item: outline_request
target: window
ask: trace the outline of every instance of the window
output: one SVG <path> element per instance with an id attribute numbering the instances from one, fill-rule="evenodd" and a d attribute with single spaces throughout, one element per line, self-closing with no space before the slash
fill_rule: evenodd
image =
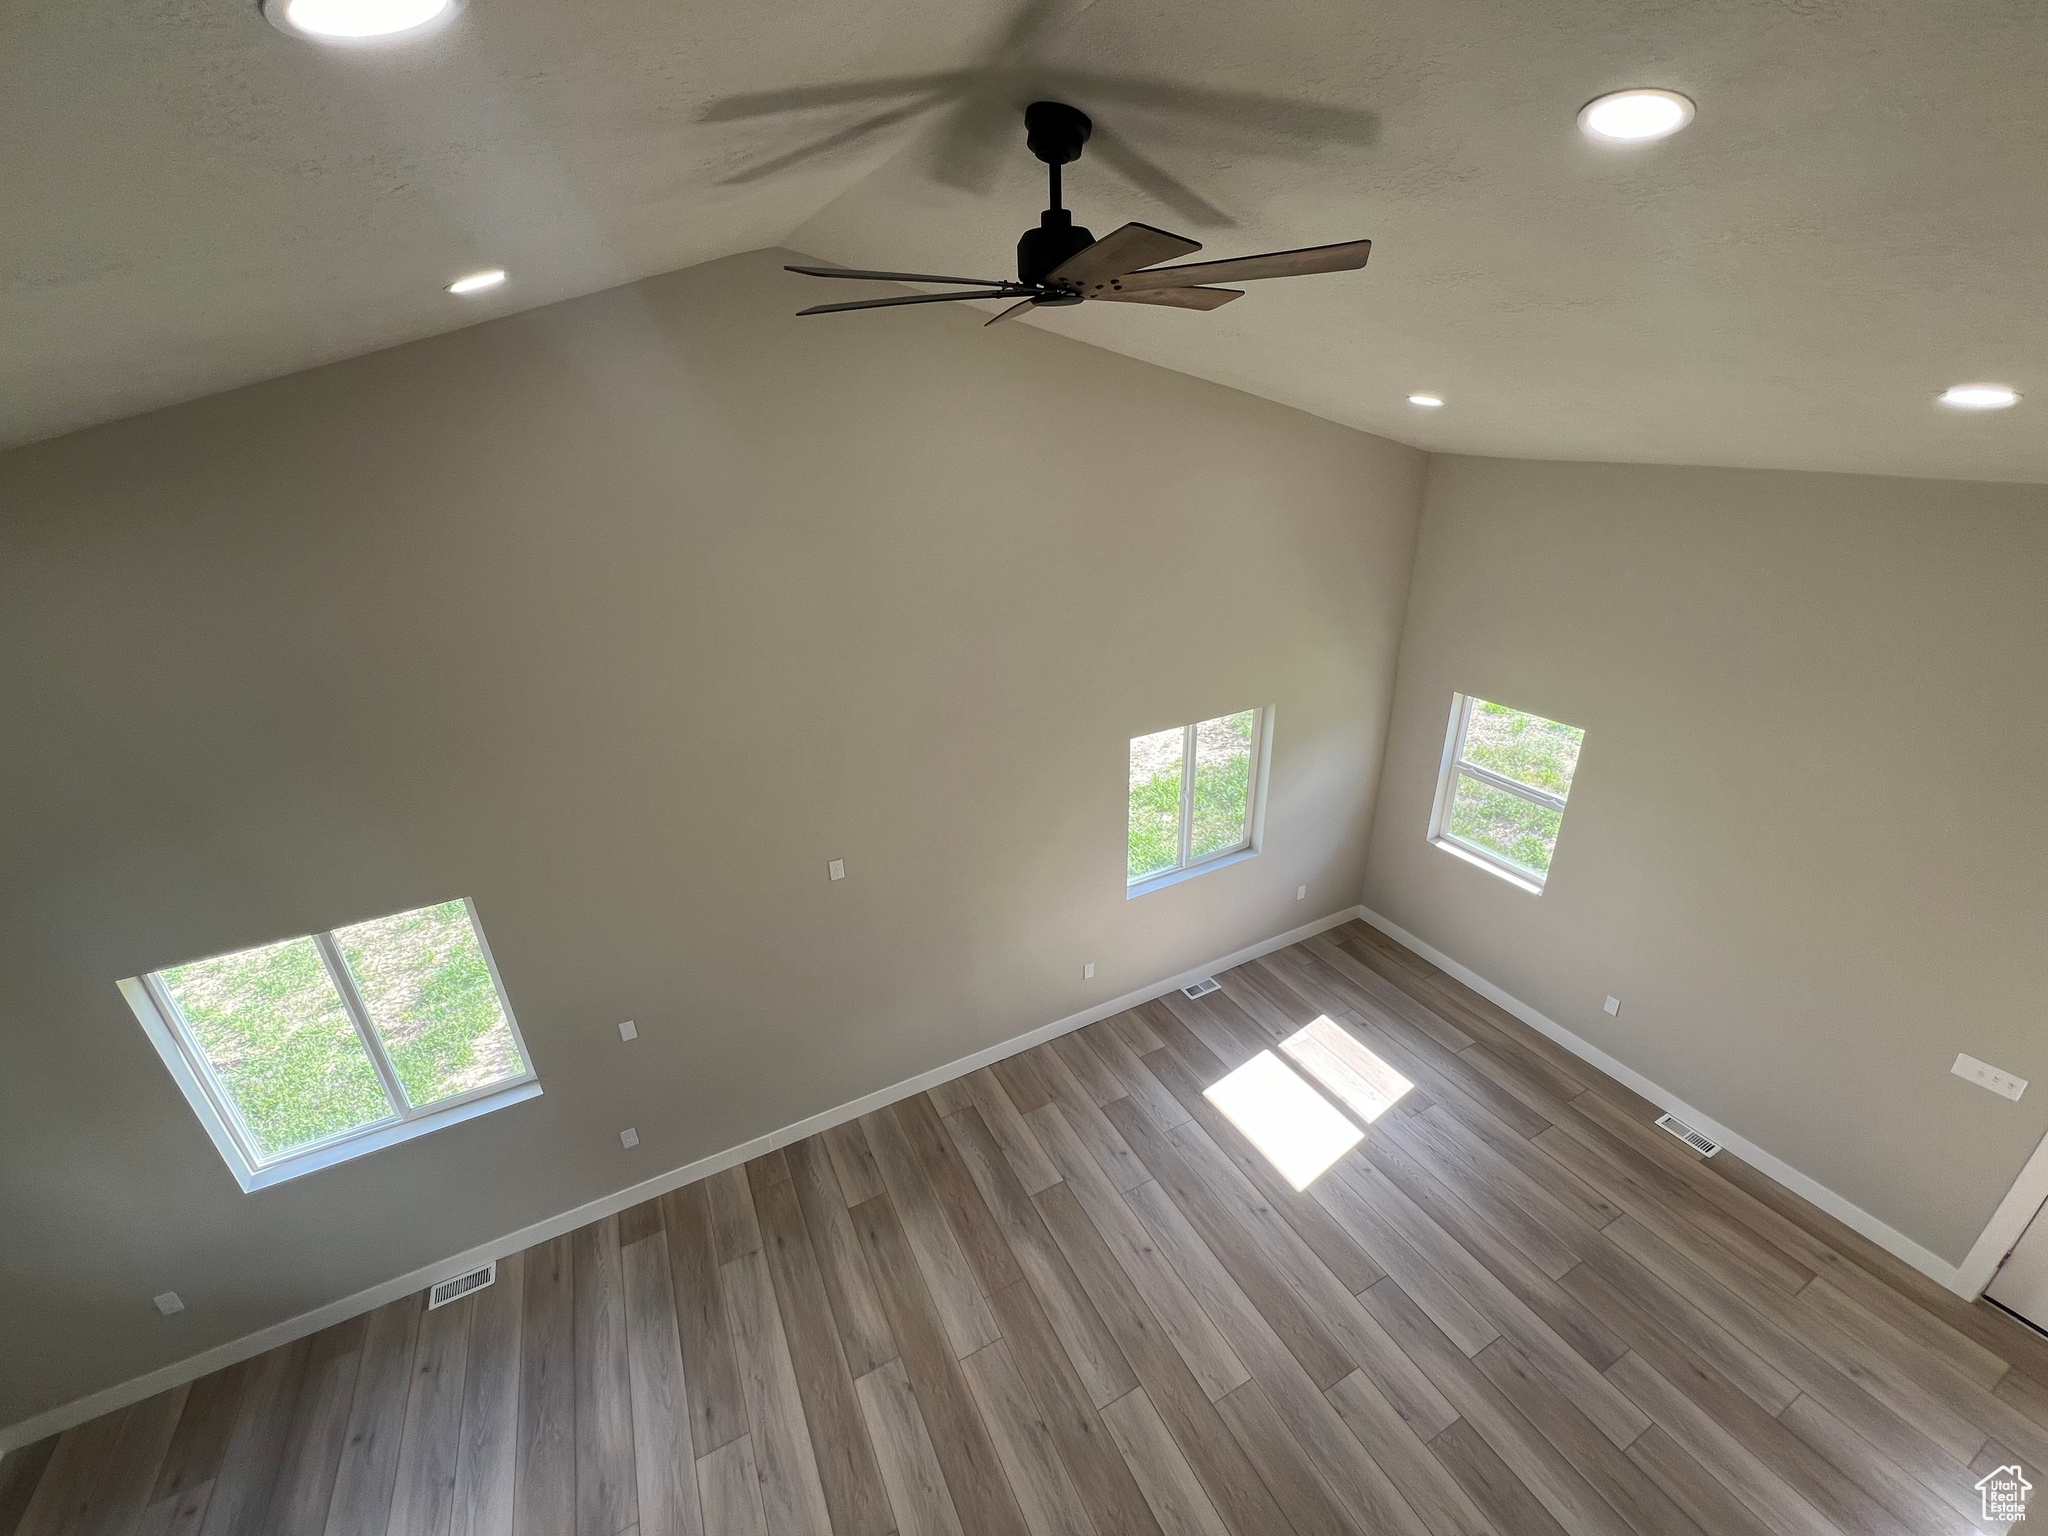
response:
<path id="1" fill-rule="evenodd" d="M 1540 892 L 1547 878 L 1585 731 L 1488 701 L 1460 695 L 1455 695 L 1441 776 L 1429 831 L 1432 843 L 1482 866 L 1533 892 Z"/>
<path id="2" fill-rule="evenodd" d="M 1265 712 L 1255 708 L 1130 740 L 1127 892 L 1135 896 L 1227 861 L 1249 856 L 1254 850 L 1261 761 L 1265 746 Z"/>
<path id="3" fill-rule="evenodd" d="M 121 983 L 121 989 L 245 1190 L 260 1188 L 539 1094 L 540 1090 L 470 903 L 460 899 L 320 933 L 170 967 Z"/>

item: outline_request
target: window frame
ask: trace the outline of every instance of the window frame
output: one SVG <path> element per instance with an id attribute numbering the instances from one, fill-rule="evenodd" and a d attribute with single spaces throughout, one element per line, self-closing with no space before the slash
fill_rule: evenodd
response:
<path id="1" fill-rule="evenodd" d="M 1547 883 L 1547 873 L 1533 871 L 1450 831 L 1448 823 L 1456 796 L 1457 779 L 1462 773 L 1510 794 L 1559 813 L 1560 830 L 1569 795 L 1561 797 L 1466 760 L 1464 750 L 1474 706 L 1481 701 L 1476 695 L 1453 694 L 1452 709 L 1427 835 L 1430 844 L 1475 865 L 1538 897 Z"/>
<path id="2" fill-rule="evenodd" d="M 472 900 L 463 899 L 469 926 L 483 956 L 501 1010 L 525 1070 L 521 1075 L 488 1083 L 425 1106 L 412 1106 L 332 930 L 266 942 L 311 938 L 393 1109 L 386 1117 L 265 1157 L 235 1098 L 220 1077 L 156 969 L 117 985 L 245 1193 L 268 1187 L 540 1095 L 542 1088 Z"/>
<path id="3" fill-rule="evenodd" d="M 1126 788 L 1126 899 L 1131 899 L 1256 856 L 1262 846 L 1266 787 L 1270 763 L 1272 706 L 1254 706 L 1247 789 L 1246 829 L 1244 837 L 1232 846 L 1191 861 L 1193 822 L 1195 732 L 1200 725 L 1246 711 L 1234 710 L 1185 724 L 1183 731 L 1182 774 L 1177 861 L 1172 867 L 1132 880 L 1128 873 L 1130 831 L 1128 799 L 1129 743 L 1153 732 L 1125 739 Z"/>

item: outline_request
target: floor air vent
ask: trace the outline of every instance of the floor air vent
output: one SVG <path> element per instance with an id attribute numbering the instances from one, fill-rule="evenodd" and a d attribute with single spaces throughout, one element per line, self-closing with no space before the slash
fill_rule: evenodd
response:
<path id="1" fill-rule="evenodd" d="M 1688 1125 L 1667 1113 L 1659 1117 L 1655 1124 L 1704 1156 L 1711 1157 L 1720 1150 L 1720 1145 Z"/>
<path id="2" fill-rule="evenodd" d="M 1187 998 L 1197 999 L 1220 990 L 1220 983 L 1210 978 L 1203 978 L 1181 989 Z"/>
<path id="3" fill-rule="evenodd" d="M 497 1265 L 493 1261 L 484 1267 L 438 1283 L 429 1292 L 428 1310 L 436 1309 L 495 1282 Z"/>

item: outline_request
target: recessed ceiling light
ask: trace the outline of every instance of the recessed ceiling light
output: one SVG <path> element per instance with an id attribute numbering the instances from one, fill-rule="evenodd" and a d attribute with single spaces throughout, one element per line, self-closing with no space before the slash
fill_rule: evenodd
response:
<path id="1" fill-rule="evenodd" d="M 1589 138 L 1610 143 L 1642 143 L 1664 138 L 1684 128 L 1694 117 L 1694 102 L 1679 93 L 1658 89 L 1632 89 L 1605 94 L 1584 105 L 1578 115 L 1578 125 Z"/>
<path id="2" fill-rule="evenodd" d="M 1433 409 L 1442 407 L 1445 403 L 1442 398 L 1427 394 L 1412 394 L 1406 398 L 1410 404 L 1419 407 Z"/>
<path id="3" fill-rule="evenodd" d="M 448 284 L 447 292 L 459 295 L 467 295 L 498 287 L 506 281 L 506 272 L 502 269 L 491 269 L 468 274 Z"/>
<path id="4" fill-rule="evenodd" d="M 418 31 L 447 18 L 456 10 L 460 0 L 261 0 L 261 9 L 272 24 L 289 33 L 327 41 L 349 41 L 382 38 Z"/>
<path id="5" fill-rule="evenodd" d="M 1995 410 L 2007 408 L 2016 404 L 2021 396 L 2009 386 L 1985 383 L 1952 385 L 1937 397 L 1940 403 L 1955 409 L 1968 410 Z"/>

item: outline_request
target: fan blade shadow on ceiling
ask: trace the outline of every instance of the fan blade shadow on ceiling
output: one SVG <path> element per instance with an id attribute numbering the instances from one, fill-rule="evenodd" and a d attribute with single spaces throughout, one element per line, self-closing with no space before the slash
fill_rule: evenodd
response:
<path id="1" fill-rule="evenodd" d="M 938 151 L 930 169 L 933 179 L 942 185 L 969 191 L 982 191 L 992 183 L 1003 160 L 1016 152 L 1019 109 L 1013 109 L 1007 101 L 985 97 L 961 102 L 931 131 Z"/>
<path id="2" fill-rule="evenodd" d="M 944 185 L 975 191 L 988 187 L 1008 146 L 1005 136 L 1024 106 L 1034 99 L 1064 99 L 1088 109 L 1095 101 L 1128 105 L 1254 153 L 1273 153 L 1275 142 L 1372 144 L 1377 139 L 1378 119 L 1371 111 L 1309 103 L 1278 96 L 1036 64 L 1028 57 L 1062 25 L 1071 25 L 1090 5 L 1063 16 L 1061 0 L 1027 0 L 1005 27 L 1003 37 L 981 63 L 967 68 L 741 94 L 710 103 L 697 116 L 703 122 L 747 121 L 895 99 L 898 104 L 724 177 L 721 184 L 752 182 L 816 157 L 851 147 L 876 133 L 942 107 L 952 107 L 931 172 Z M 1135 185 L 1190 221 L 1227 227 L 1234 219 L 1104 128 L 1098 118 L 1095 137 L 1105 160 Z"/>
<path id="3" fill-rule="evenodd" d="M 719 179 L 717 185 L 740 185 L 760 180 L 835 150 L 849 146 L 885 128 L 935 109 L 947 99 L 942 95 L 929 94 L 903 105 L 864 119 L 767 160 L 759 162 Z"/>
<path id="4" fill-rule="evenodd" d="M 1098 123 L 1090 140 L 1090 148 L 1098 159 L 1139 189 L 1190 222 L 1205 226 L 1236 227 L 1236 219 L 1135 149 L 1127 140 Z"/>
<path id="5" fill-rule="evenodd" d="M 1097 0 L 1084 0 L 1068 15 L 1061 17 L 1062 0 L 1026 0 L 1006 26 L 1002 40 L 989 54 L 986 67 L 998 67 L 1022 60 L 1042 41 L 1049 41 L 1057 22 L 1062 30 L 1069 28 L 1094 6 Z"/>
<path id="6" fill-rule="evenodd" d="M 1225 124 L 1264 137 L 1276 135 L 1317 143 L 1336 141 L 1370 147 L 1378 138 L 1378 116 L 1366 109 L 1330 106 L 1272 95 L 1176 83 L 1164 80 L 1063 70 L 1053 77 L 1056 84 L 1080 100 L 1114 101 L 1204 124 Z"/>
<path id="7" fill-rule="evenodd" d="M 699 122 L 738 121 L 934 92 L 954 97 L 972 86 L 984 73 L 986 66 L 919 75 L 877 77 L 873 79 L 734 95 L 710 103 L 696 116 Z"/>
<path id="8" fill-rule="evenodd" d="M 977 189 L 987 185 L 1002 147 L 999 129 L 1009 126 L 993 108 L 999 94 L 989 87 L 1060 22 L 1063 0 L 1027 0 L 1007 22 L 1001 38 L 979 65 L 969 69 L 923 75 L 896 76 L 734 96 L 710 104 L 698 117 L 704 122 L 745 120 L 910 95 L 919 98 L 914 104 L 875 115 L 722 179 L 721 184 L 737 184 L 760 179 L 799 162 L 858 142 L 862 138 L 951 100 L 960 103 L 951 134 L 945 135 L 938 177 L 945 185 Z M 1087 0 L 1063 20 L 1068 26 L 1096 2 Z M 955 135 L 966 138 L 966 144 L 955 144 Z"/>

